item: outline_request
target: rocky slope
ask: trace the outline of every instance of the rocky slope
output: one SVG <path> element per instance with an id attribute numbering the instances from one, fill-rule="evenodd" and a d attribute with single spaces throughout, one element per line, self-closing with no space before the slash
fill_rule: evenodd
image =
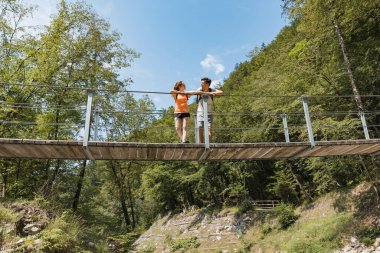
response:
<path id="1" fill-rule="evenodd" d="M 374 231 L 380 231 L 380 220 L 378 204 L 370 184 L 364 184 L 349 192 L 329 194 L 297 210 L 299 217 L 295 224 L 286 230 L 276 229 L 276 221 L 273 211 L 250 211 L 244 214 L 239 214 L 236 210 L 230 209 L 217 212 L 209 212 L 205 210 L 189 210 L 180 214 L 172 215 L 168 214 L 161 217 L 135 242 L 136 252 L 225 252 L 318 252 L 357 253 L 380 252 L 380 236 L 373 238 L 374 234 L 370 235 L 373 239 L 368 247 L 360 241 L 362 228 L 374 228 Z M 327 240 L 335 241 L 333 243 L 323 242 Z M 328 234 L 331 229 L 333 234 Z M 337 249 L 340 243 L 341 249 Z"/>

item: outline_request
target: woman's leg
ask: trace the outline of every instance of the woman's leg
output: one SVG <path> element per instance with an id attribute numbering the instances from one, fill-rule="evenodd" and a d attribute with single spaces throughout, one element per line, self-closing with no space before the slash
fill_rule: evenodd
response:
<path id="1" fill-rule="evenodd" d="M 178 135 L 182 142 L 182 131 L 181 127 L 182 123 L 182 119 L 181 118 L 177 118 L 176 116 L 175 121 L 175 128 Z"/>
<path id="2" fill-rule="evenodd" d="M 183 117 L 182 133 L 182 142 L 185 142 L 187 139 L 187 129 L 189 118 L 190 117 L 185 117 L 184 119 Z"/>

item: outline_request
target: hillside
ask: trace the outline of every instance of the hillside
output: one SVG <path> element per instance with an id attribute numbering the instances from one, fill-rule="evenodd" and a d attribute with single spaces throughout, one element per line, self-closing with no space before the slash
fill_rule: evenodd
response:
<path id="1" fill-rule="evenodd" d="M 137 252 L 269 252 L 332 252 L 341 248 L 341 252 L 380 252 L 380 230 L 370 230 L 380 223 L 378 204 L 376 202 L 376 195 L 369 184 L 362 184 L 354 189 L 342 192 L 330 193 L 296 210 L 298 217 L 295 223 L 286 229 L 280 229 L 275 211 L 261 211 L 249 210 L 243 214 L 239 213 L 236 209 L 225 209 L 220 211 L 202 210 L 191 210 L 175 215 L 166 215 L 159 217 L 149 229 L 141 235 L 135 243 Z M 369 247 L 360 244 L 365 242 Z"/>

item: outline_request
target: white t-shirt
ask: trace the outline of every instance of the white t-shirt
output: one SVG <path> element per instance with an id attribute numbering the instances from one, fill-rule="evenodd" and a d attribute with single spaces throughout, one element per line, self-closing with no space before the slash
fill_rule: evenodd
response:
<path id="1" fill-rule="evenodd" d="M 205 96 L 203 95 L 196 95 L 200 98 L 199 99 L 197 107 L 197 114 L 198 120 L 200 119 L 199 117 L 203 118 L 203 100 L 204 100 L 202 96 Z M 208 115 L 212 114 L 213 110 L 213 102 L 211 96 L 208 96 L 207 103 Z M 210 88 L 209 89 L 210 92 L 214 92 L 217 90 Z M 202 88 L 198 88 L 197 91 L 202 91 Z"/>

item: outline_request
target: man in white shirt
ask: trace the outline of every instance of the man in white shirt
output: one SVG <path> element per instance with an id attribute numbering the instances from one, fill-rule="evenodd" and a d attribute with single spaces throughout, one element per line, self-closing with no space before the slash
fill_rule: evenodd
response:
<path id="1" fill-rule="evenodd" d="M 209 142 L 211 142 L 212 131 L 213 114 L 212 116 L 213 108 L 213 100 L 214 96 L 222 95 L 223 91 L 210 88 L 211 83 L 211 79 L 207 78 L 209 77 L 205 77 L 201 79 L 201 86 L 198 90 L 197 94 L 199 94 L 197 97 L 197 124 L 199 128 L 199 143 L 204 143 L 204 114 L 203 101 L 207 98 L 208 124 Z"/>

